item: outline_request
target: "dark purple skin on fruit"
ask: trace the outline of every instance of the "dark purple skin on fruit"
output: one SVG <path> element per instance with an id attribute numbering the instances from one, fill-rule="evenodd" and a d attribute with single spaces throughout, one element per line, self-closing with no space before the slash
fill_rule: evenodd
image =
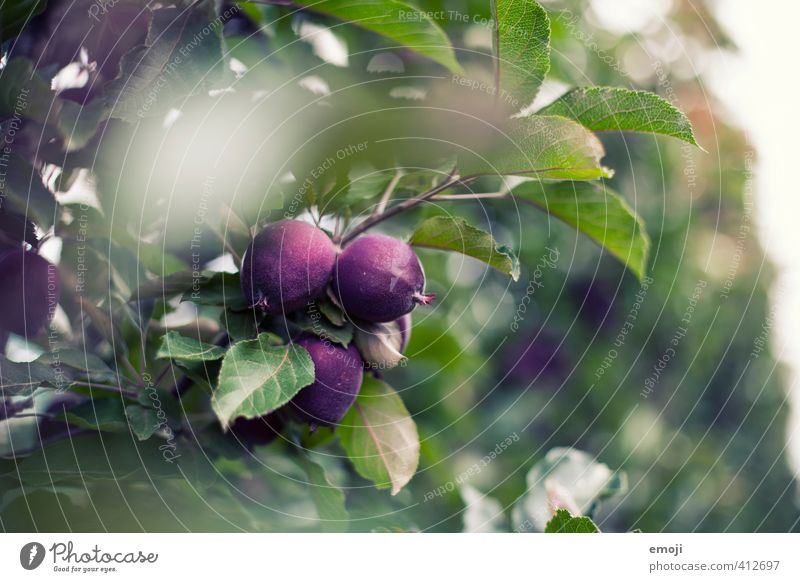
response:
<path id="1" fill-rule="evenodd" d="M 384 235 L 368 235 L 357 239 L 343 250 L 336 262 L 333 277 L 333 291 L 348 317 L 376 323 L 383 323 L 393 321 L 411 312 L 417 304 L 430 304 L 436 295 L 424 293 L 425 277 L 421 263 L 409 245 L 397 239 Z"/>
<path id="2" fill-rule="evenodd" d="M 12 333 L 30 338 L 36 336 L 49 322 L 55 312 L 60 294 L 60 282 L 57 268 L 35 253 L 18 249 L 5 253 L 0 259 L 0 328 Z"/>
<path id="3" fill-rule="evenodd" d="M 235 437 L 242 446 L 252 451 L 255 446 L 261 446 L 266 445 L 274 441 L 281 432 L 284 426 L 284 422 L 279 415 L 273 412 L 261 417 L 250 419 L 240 418 L 235 420 L 230 429 L 230 433 Z"/>
<path id="4" fill-rule="evenodd" d="M 327 234 L 311 225 L 299 221 L 283 220 L 269 225 L 260 232 L 248 248 L 242 261 L 241 276 L 242 291 L 249 304 L 273 315 L 299 310 L 323 293 L 331 277 L 336 257 L 336 249 Z"/>
<path id="5" fill-rule="evenodd" d="M 307 422 L 313 430 L 317 426 L 334 426 L 338 424 L 355 401 L 360 390 L 363 378 L 363 362 L 357 349 L 351 344 L 348 348 L 314 337 L 306 336 L 294 342 L 308 351 L 315 366 L 315 382 L 301 390 L 291 401 L 292 409 L 299 418 Z"/>

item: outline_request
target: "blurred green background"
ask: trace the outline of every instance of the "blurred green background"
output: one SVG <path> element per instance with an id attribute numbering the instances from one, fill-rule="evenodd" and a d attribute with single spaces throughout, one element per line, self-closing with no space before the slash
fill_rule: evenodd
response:
<path id="1" fill-rule="evenodd" d="M 705 153 L 674 140 L 642 135 L 603 135 L 607 165 L 617 170 L 611 183 L 644 218 L 653 242 L 648 283 L 643 287 L 617 262 L 571 228 L 534 209 L 499 200 L 458 204 L 444 201 L 387 224 L 386 231 L 403 236 L 425 214 L 454 211 L 492 229 L 495 238 L 517 248 L 524 269 L 516 284 L 470 259 L 433 252 L 421 252 L 430 287 L 440 297 L 434 310 L 416 309 L 408 365 L 386 373 L 386 380 L 398 390 L 418 425 L 423 447 L 419 473 L 397 497 L 378 491 L 351 470 L 336 443 L 320 444 L 313 456 L 345 492 L 351 531 L 415 530 L 452 532 L 465 530 L 465 491 L 454 484 L 456 479 L 497 501 L 504 513 L 492 521 L 498 529 L 517 529 L 512 508 L 526 494 L 526 473 L 554 447 L 574 447 L 627 474 L 628 491 L 603 503 L 594 514 L 600 528 L 609 531 L 799 531 L 800 523 L 796 486 L 785 455 L 787 397 L 783 372 L 760 341 L 769 341 L 771 267 L 760 250 L 753 220 L 752 166 L 757 156 L 705 86 L 701 63 L 708 53 L 736 50 L 704 2 L 672 1 L 660 14 L 649 9 L 629 33 L 608 27 L 615 15 L 602 14 L 603 2 L 547 1 L 553 28 L 553 68 L 541 98 L 543 104 L 574 85 L 607 85 L 652 90 L 688 113 Z M 71 442 L 63 441 L 25 461 L 33 468 L 24 496 L 4 480 L 0 524 L 5 531 L 158 530 L 316 531 L 319 527 L 302 471 L 289 458 L 290 443 L 277 442 L 248 453 L 232 440 L 197 426 L 178 437 L 183 458 L 178 471 L 161 463 L 159 452 L 117 436 L 81 435 L 87 472 L 111 450 L 123 461 L 115 476 L 86 485 L 77 475 L 60 475 L 52 460 L 71 456 Z M 492 48 L 488 29 L 474 22 L 489 18 L 488 1 L 418 1 L 425 10 L 470 16 L 438 20 L 459 50 L 459 60 L 476 76 L 488 74 L 481 56 Z M 309 45 L 297 45 L 283 63 L 291 74 L 320 64 Z M 336 28 L 350 46 L 368 50 L 380 41 L 360 29 Z M 242 17 L 225 26 L 225 35 L 234 38 L 254 34 L 257 24 Z M 350 69 L 318 72 L 335 86 L 337 75 L 358 77 L 362 59 L 352 58 Z M 252 38 L 268 45 L 290 30 L 269 30 Z M 407 74 L 424 73 L 430 64 L 410 62 Z M 123 479 L 143 464 L 153 470 Z M 516 331 L 511 326 L 515 313 L 524 317 Z M 488 463 L 480 462 L 507 441 Z"/>

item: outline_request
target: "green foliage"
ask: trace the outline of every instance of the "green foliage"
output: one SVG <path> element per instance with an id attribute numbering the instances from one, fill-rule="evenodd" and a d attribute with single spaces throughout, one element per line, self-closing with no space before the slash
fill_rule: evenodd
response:
<path id="1" fill-rule="evenodd" d="M 322 530 L 328 532 L 342 532 L 348 529 L 349 515 L 345 507 L 345 497 L 343 492 L 338 488 L 332 485 L 322 466 L 310 458 L 304 451 L 295 456 L 298 464 L 303 470 L 306 476 L 309 489 L 318 513 Z"/>
<path id="2" fill-rule="evenodd" d="M 624 131 L 645 132 L 670 136 L 683 140 L 693 145 L 697 145 L 690 121 L 681 111 L 664 99 L 650 92 L 604 87 L 575 88 L 543 109 L 539 113 L 545 115 L 556 115 L 574 119 L 590 130 L 597 131 Z"/>
<path id="3" fill-rule="evenodd" d="M 101 431 L 120 432 L 127 429 L 126 410 L 120 397 L 108 397 L 106 398 L 96 398 L 71 408 L 63 413 L 65 420 L 74 426 Z"/>
<path id="4" fill-rule="evenodd" d="M 47 0 L 5 0 L 0 8 L 0 43 L 4 43 L 7 40 L 17 35 L 29 22 L 32 18 L 43 11 L 47 4 Z"/>
<path id="5" fill-rule="evenodd" d="M 5 207 L 34 221 L 41 227 L 48 228 L 52 225 L 56 215 L 57 205 L 54 197 L 41 182 L 40 176 L 28 162 L 12 153 L 9 157 L 9 163 L 4 182 L 3 198 Z"/>
<path id="6" fill-rule="evenodd" d="M 417 227 L 410 239 L 410 244 L 420 247 L 457 252 L 474 258 L 484 262 L 502 273 L 510 276 L 515 282 L 519 277 L 520 268 L 518 259 L 509 247 L 499 245 L 490 234 L 468 224 L 463 218 L 446 216 L 428 219 Z"/>
<path id="7" fill-rule="evenodd" d="M 396 495 L 411 479 L 417 470 L 420 448 L 417 427 L 399 396 L 390 386 L 376 379 L 365 377 L 360 394 L 354 405 L 341 422 L 339 432 L 342 445 L 360 475 L 374 482 L 378 489 L 391 489 L 391 494 Z"/>
<path id="8" fill-rule="evenodd" d="M 694 507 L 681 526 L 708 510 L 717 527 L 726 508 L 699 508 L 684 498 L 688 481 L 672 472 L 677 462 L 706 469 L 718 448 L 696 427 L 709 425 L 704 397 L 662 399 L 657 420 L 630 384 L 643 375 L 654 345 L 669 342 L 672 322 L 650 305 L 661 300 L 665 314 L 684 310 L 674 292 L 650 280 L 686 282 L 702 275 L 690 269 L 674 277 L 690 219 L 682 213 L 674 143 L 657 153 L 638 136 L 601 136 L 594 132 L 647 132 L 697 143 L 687 117 L 665 99 L 643 91 L 605 87 L 574 89 L 535 114 L 513 115 L 531 105 L 546 77 L 624 84 L 566 31 L 563 19 L 530 0 L 467 1 L 458 9 L 496 22 L 493 55 L 464 49 L 471 22 L 435 21 L 427 11 L 446 7 L 438 0 L 423 9 L 396 0 L 322 1 L 285 6 L 242 4 L 247 34 L 225 32 L 212 2 L 154 5 L 145 12 L 142 35 L 123 49 L 89 52 L 106 72 L 91 71 L 89 84 L 56 96 L 48 80 L 67 63 L 49 53 L 11 54 L 0 76 L 0 114 L 4 136 L 12 116 L 19 125 L 3 193 L 3 241 L 36 243 L 33 226 L 64 244 L 59 269 L 67 291 L 60 305 L 69 324 L 29 343 L 40 357 L 27 364 L 0 357 L 3 402 L 16 414 L 14 443 L 33 443 L 15 450 L 1 479 L 50 500 L 51 520 L 66 514 L 90 528 L 77 491 L 107 501 L 104 511 L 163 498 L 169 510 L 119 518 L 110 525 L 142 529 L 139 519 L 154 519 L 160 528 L 284 530 L 459 530 L 478 531 L 591 531 L 630 528 L 641 516 L 646 529 L 659 529 L 673 517 L 665 508 Z M 373 217 L 391 218 L 378 226 L 419 248 L 458 252 L 493 266 L 480 290 L 469 280 L 451 280 L 453 260 L 445 253 L 422 253 L 429 282 L 440 297 L 432 311 L 415 311 L 411 345 L 392 370 L 366 370 L 361 394 L 338 428 L 310 432 L 293 421 L 286 402 L 315 379 L 309 353 L 290 342 L 304 332 L 347 346 L 364 322 L 353 322 L 328 298 L 317 299 L 316 311 L 268 317 L 245 303 L 238 274 L 217 272 L 238 261 L 258 227 L 287 216 L 315 221 L 339 243 Z M 614 467 L 659 472 L 652 482 L 670 483 L 652 504 L 633 491 L 607 522 L 600 502 L 625 490 L 625 478 L 584 452 L 549 448 L 553 442 L 578 442 Z M 622 320 L 616 303 L 632 303 L 641 289 L 652 294 L 628 343 L 643 351 L 631 362 L 625 353 L 601 381 L 594 377 Z M 350 67 L 326 66 L 296 34 L 298 22 L 326 23 L 348 47 Z M 237 421 L 274 413 L 284 428 L 271 444 L 245 448 L 228 429 Z M 530 427 L 521 440 L 495 457 L 473 486 L 460 480 L 461 465 L 483 458 L 520 426 Z M 65 189 L 85 172 L 98 209 L 58 204 L 52 185 Z M 594 321 L 584 313 L 601 301 L 573 289 L 584 280 L 610 287 L 611 305 Z M 535 260 L 547 246 L 574 252 L 569 267 L 544 273 Z M 27 524 L 22 497 L 12 487 L 3 501 L 4 524 Z M 676 447 L 654 461 L 637 447 L 650 428 Z M 507 309 L 529 305 L 524 332 L 541 333 L 537 340 L 507 334 Z M 760 455 L 749 461 L 778 500 L 786 485 Z M 545 481 L 558 483 L 564 506 L 580 510 L 550 517 Z M 652 260 L 644 219 L 651 225 L 668 224 Z M 686 338 L 686 352 L 721 354 L 728 348 Z M 564 228 L 548 228 L 551 216 L 582 233 L 607 252 L 602 253 Z M 579 76 L 563 60 L 575 49 L 590 68 Z M 298 520 L 263 510 L 271 504 L 297 508 Z M 764 317 L 764 303 L 746 314 L 751 331 Z M 685 430 L 699 450 L 681 450 L 684 419 L 695 422 Z M 729 491 L 758 491 L 744 474 Z M 731 463 L 710 470 L 718 483 L 730 477 Z M 501 195 L 491 195 L 504 175 L 515 175 Z M 545 282 L 532 294 L 514 281 Z M 81 39 L 92 23 L 69 22 Z M 709 386 L 732 386 L 735 379 L 716 378 Z M 755 406 L 770 419 L 772 400 Z M 54 388 L 80 399 L 60 402 Z M 710 382 L 695 370 L 692 387 Z M 62 173 L 43 184 L 43 169 Z M 424 495 L 441 487 L 445 493 L 428 501 Z M 194 503 L 197 485 L 208 505 Z M 392 494 L 365 487 L 361 477 Z M 231 348 L 211 344 L 229 336 Z M 751 444 L 737 435 L 737 451 Z M 605 253 L 616 260 L 592 264 Z M 28 105 L 17 112 L 21 92 Z M 639 278 L 641 287 L 616 262 Z"/>
<path id="9" fill-rule="evenodd" d="M 41 123 L 45 123 L 49 117 L 57 114 L 61 106 L 61 101 L 54 97 L 46 80 L 34 70 L 34 63 L 28 58 L 20 57 L 10 59 L 0 73 L 3 82 L 0 88 L 0 117 L 5 118 L 12 117 L 16 114 Z"/>
<path id="10" fill-rule="evenodd" d="M 237 417 L 254 418 L 265 415 L 285 404 L 300 390 L 314 382 L 314 364 L 306 350 L 296 345 L 277 347 L 273 345 L 268 334 L 261 334 L 254 340 L 243 341 L 233 345 L 224 357 L 217 387 L 212 397 L 212 407 L 224 429 Z"/>
<path id="11" fill-rule="evenodd" d="M 465 154 L 459 162 L 459 169 L 464 176 L 508 174 L 530 175 L 541 179 L 560 180 L 591 180 L 611 176 L 612 172 L 601 165 L 600 161 L 605 154 L 602 144 L 594 135 L 576 122 L 562 117 L 533 115 L 527 117 L 511 119 L 503 130 L 503 135 L 488 143 L 475 154 Z"/>
<path id="12" fill-rule="evenodd" d="M 241 292 L 239 274 L 221 273 L 216 273 L 209 277 L 191 283 L 197 287 L 183 294 L 182 300 L 205 306 L 223 306 L 230 310 L 241 311 L 249 307 Z M 193 279 L 180 275 L 180 282 Z M 178 281 L 178 275 L 175 275 L 176 288 Z"/>
<path id="13" fill-rule="evenodd" d="M 533 0 L 492 0 L 492 9 L 495 25 L 493 33 L 493 42 L 496 61 L 495 68 L 496 93 L 495 98 L 501 103 L 513 111 L 521 109 L 531 104 L 536 96 L 541 85 L 550 68 L 550 20 L 541 5 Z"/>
<path id="14" fill-rule="evenodd" d="M 299 0 L 297 4 L 360 26 L 394 41 L 432 59 L 456 73 L 461 72 L 461 68 L 456 59 L 448 37 L 440 27 L 424 12 L 412 5 L 395 0 L 366 0 L 355 2 L 348 0 Z"/>
<path id="15" fill-rule="evenodd" d="M 514 198 L 535 205 L 584 233 L 626 265 L 640 280 L 645 277 L 650 246 L 650 240 L 645 230 L 642 219 L 630 207 L 622 196 L 607 187 L 604 182 L 600 185 L 576 182 L 564 182 L 553 184 L 530 181 L 514 188 L 511 193 Z"/>
<path id="16" fill-rule="evenodd" d="M 145 44 L 136 47 L 122 57 L 119 74 L 106 88 L 106 103 L 113 117 L 135 122 L 143 117 L 164 113 L 170 105 L 179 105 L 180 101 L 199 90 L 212 88 L 221 75 L 222 67 L 221 37 L 218 29 L 203 11 L 166 7 L 154 11 Z"/>
<path id="17" fill-rule="evenodd" d="M 188 362 L 198 362 L 218 360 L 224 357 L 226 350 L 220 347 L 203 343 L 194 339 L 181 336 L 178 332 L 172 331 L 164 335 L 156 357 L 161 358 L 173 359 Z"/>
<path id="18" fill-rule="evenodd" d="M 591 519 L 587 517 L 573 517 L 566 509 L 558 509 L 553 517 L 547 524 L 545 529 L 545 533 L 599 533 L 600 531 Z"/>
<path id="19" fill-rule="evenodd" d="M 128 421 L 130 428 L 139 440 L 142 441 L 149 439 L 164 422 L 158 417 L 158 412 L 151 408 L 137 405 L 130 405 L 125 408 L 125 415 Z"/>
<path id="20" fill-rule="evenodd" d="M 4 356 L 0 354 L 0 380 L 4 397 L 28 393 L 41 385 L 57 386 L 58 378 L 56 371 L 50 366 L 36 361 L 23 363 L 10 361 Z"/>

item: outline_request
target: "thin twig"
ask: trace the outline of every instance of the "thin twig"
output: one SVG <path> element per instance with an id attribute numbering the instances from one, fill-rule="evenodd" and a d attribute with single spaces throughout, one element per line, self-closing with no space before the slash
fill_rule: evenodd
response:
<path id="1" fill-rule="evenodd" d="M 284 6 L 291 7 L 296 6 L 292 0 L 244 0 L 244 3 L 257 4 L 263 5 Z"/>
<path id="2" fill-rule="evenodd" d="M 451 195 L 437 195 L 430 200 L 437 201 L 466 200 L 493 199 L 499 199 L 508 197 L 509 193 L 507 192 L 496 192 L 492 193 L 459 194 Z"/>
<path id="3" fill-rule="evenodd" d="M 386 207 L 392 196 L 399 182 L 403 175 L 402 171 L 398 171 L 393 177 L 385 189 L 379 202 L 372 214 L 372 216 L 376 216 L 385 212 Z"/>
<path id="4" fill-rule="evenodd" d="M 352 230 L 349 234 L 342 239 L 342 245 L 346 244 L 362 233 L 383 221 L 429 200 L 444 191 L 452 187 L 459 185 L 467 185 L 477 180 L 477 177 L 468 178 L 462 181 L 458 175 L 450 177 L 441 184 L 422 194 L 416 197 L 408 199 L 388 209 L 380 215 L 369 217 Z"/>

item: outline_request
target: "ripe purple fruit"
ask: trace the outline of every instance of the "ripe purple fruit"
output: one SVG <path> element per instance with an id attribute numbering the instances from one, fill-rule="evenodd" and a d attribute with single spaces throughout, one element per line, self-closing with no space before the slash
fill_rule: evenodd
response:
<path id="1" fill-rule="evenodd" d="M 411 312 L 417 304 L 430 304 L 436 295 L 424 293 L 425 277 L 421 263 L 409 245 L 397 239 L 384 235 L 368 235 L 357 239 L 345 248 L 337 260 L 333 276 L 333 290 L 341 306 L 349 317 L 377 323 L 392 322 Z"/>
<path id="2" fill-rule="evenodd" d="M 339 423 L 354 402 L 360 390 L 363 378 L 363 362 L 357 349 L 352 345 L 346 348 L 314 336 L 304 336 L 295 342 L 308 351 L 315 366 L 315 379 L 314 383 L 302 389 L 291 401 L 292 407 L 297 415 L 314 429 L 317 425 L 334 426 Z"/>
<path id="3" fill-rule="evenodd" d="M 38 334 L 51 320 L 59 301 L 59 276 L 56 267 L 37 254 L 19 249 L 6 252 L 0 259 L 0 328 L 21 336 L 32 337 Z"/>
<path id="4" fill-rule="evenodd" d="M 244 255 L 241 271 L 241 286 L 243 294 L 251 306 L 259 307 L 269 314 L 287 313 L 298 310 L 322 293 L 329 282 L 335 261 L 336 249 L 329 237 L 321 230 L 303 222 L 292 220 L 283 220 L 267 226 L 256 236 Z"/>
<path id="5" fill-rule="evenodd" d="M 283 421 L 279 415 L 273 412 L 261 417 L 252 419 L 240 418 L 236 419 L 229 430 L 237 440 L 246 448 L 252 451 L 254 447 L 269 444 L 279 435 L 284 426 Z"/>

